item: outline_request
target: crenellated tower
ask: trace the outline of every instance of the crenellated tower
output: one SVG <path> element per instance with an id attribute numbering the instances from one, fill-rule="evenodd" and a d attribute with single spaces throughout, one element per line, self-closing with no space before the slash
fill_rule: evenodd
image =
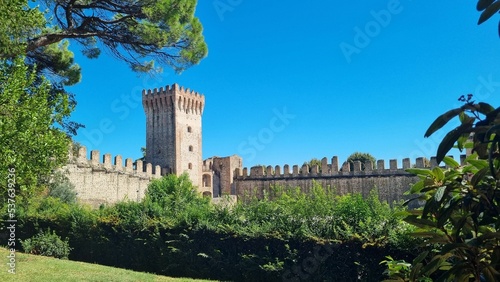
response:
<path id="1" fill-rule="evenodd" d="M 205 102 L 204 96 L 188 89 L 185 89 L 177 84 L 172 85 L 151 90 L 143 90 L 142 99 L 146 117 L 146 162 L 150 163 L 154 166 L 158 165 L 165 169 L 164 173 L 173 173 L 179 175 L 184 172 L 188 173 L 194 185 L 202 188 L 202 130 L 201 119 Z"/>

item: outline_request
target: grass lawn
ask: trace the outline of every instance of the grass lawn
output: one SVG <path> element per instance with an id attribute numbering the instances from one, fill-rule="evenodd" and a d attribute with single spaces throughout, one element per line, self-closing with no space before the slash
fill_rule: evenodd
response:
<path id="1" fill-rule="evenodd" d="M 118 282 L 137 281 L 170 281 L 174 282 L 193 281 L 209 281 L 207 280 L 197 280 L 185 278 L 173 278 L 145 273 L 94 264 L 65 260 L 56 259 L 47 257 L 24 254 L 16 251 L 16 265 L 15 274 L 9 274 L 8 257 L 9 251 L 3 247 L 0 247 L 0 281 L 59 281 L 63 282 L 96 281 L 114 281 Z"/>

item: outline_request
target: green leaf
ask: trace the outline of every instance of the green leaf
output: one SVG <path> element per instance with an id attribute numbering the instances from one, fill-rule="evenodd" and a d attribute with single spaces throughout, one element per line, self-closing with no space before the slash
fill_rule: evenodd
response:
<path id="1" fill-rule="evenodd" d="M 453 146 L 458 139 L 465 133 L 470 133 L 472 128 L 472 123 L 464 123 L 459 126 L 448 133 L 443 139 L 439 146 L 437 151 L 436 160 L 438 164 L 442 161 L 445 156 Z"/>
<path id="2" fill-rule="evenodd" d="M 455 117 L 459 114 L 464 111 L 462 108 L 457 108 L 452 110 L 451 110 L 440 116 L 433 122 L 424 135 L 424 137 L 428 137 L 432 135 L 433 133 L 441 128 L 450 120 Z"/>
<path id="3" fill-rule="evenodd" d="M 428 219 L 423 219 L 412 216 L 410 216 L 403 219 L 407 222 L 418 227 L 436 227 L 436 223 Z"/>
<path id="4" fill-rule="evenodd" d="M 430 169 L 422 168 L 411 168 L 404 170 L 409 173 L 421 176 L 429 176 L 434 177 L 434 175 Z"/>
<path id="5" fill-rule="evenodd" d="M 424 251 L 413 260 L 413 265 L 417 264 L 421 262 L 426 258 L 429 253 L 429 251 Z"/>
<path id="6" fill-rule="evenodd" d="M 441 201 L 445 193 L 447 187 L 445 186 L 441 186 L 443 187 L 439 187 L 434 196 L 436 201 L 439 202 Z"/>
<path id="7" fill-rule="evenodd" d="M 478 241 L 481 245 L 485 240 L 496 239 L 500 239 L 500 232 L 490 232 L 492 233 L 485 234 L 478 237 L 477 238 Z"/>
<path id="8" fill-rule="evenodd" d="M 475 187 L 479 184 L 480 181 L 484 179 L 485 176 L 489 173 L 490 169 L 488 167 L 484 167 L 486 168 L 483 168 L 476 173 L 474 175 L 471 180 L 471 184 L 474 188 Z"/>
<path id="9" fill-rule="evenodd" d="M 456 168 L 460 166 L 459 163 L 452 158 L 448 156 L 447 156 L 443 158 L 443 162 L 448 166 L 452 168 Z"/>
<path id="10" fill-rule="evenodd" d="M 417 182 L 413 185 L 412 186 L 410 190 L 410 194 L 413 194 L 420 193 L 421 190 L 425 187 L 424 185 L 424 181 L 419 181 Z"/>
<path id="11" fill-rule="evenodd" d="M 439 167 L 435 167 L 432 169 L 433 175 L 434 173 L 435 178 L 437 181 L 441 181 L 444 180 L 444 174 L 443 170 Z"/>
<path id="12" fill-rule="evenodd" d="M 441 252 L 442 254 L 451 252 L 452 251 L 456 249 L 466 249 L 471 247 L 464 243 L 454 243 L 452 244 L 448 244 L 442 247 Z"/>
<path id="13" fill-rule="evenodd" d="M 421 263 L 416 263 L 416 265 L 414 260 L 414 266 L 411 270 L 409 279 L 411 280 L 409 281 L 417 281 L 417 277 L 421 276 L 420 273 L 423 266 L 423 264 Z"/>
<path id="14" fill-rule="evenodd" d="M 478 160 L 473 159 L 469 159 L 466 161 L 475 167 L 479 170 L 480 170 L 484 168 L 488 168 L 488 163 L 487 161 L 482 159 Z"/>
<path id="15" fill-rule="evenodd" d="M 500 3 L 498 0 L 487 7 L 482 13 L 478 21 L 478 25 L 483 23 L 500 10 Z"/>
<path id="16" fill-rule="evenodd" d="M 490 265 L 488 265 L 483 269 L 482 273 L 484 274 L 484 278 L 485 277 L 487 282 L 494 282 L 498 281 L 499 276 L 500 276 L 498 272 Z"/>
<path id="17" fill-rule="evenodd" d="M 484 10 L 494 2 L 496 0 L 479 0 L 477 4 L 476 8 L 478 11 L 482 11 Z"/>
<path id="18" fill-rule="evenodd" d="M 413 232 L 409 233 L 410 235 L 418 237 L 429 238 L 441 238 L 444 236 L 441 234 L 436 232 L 430 231 L 415 231 L 417 232 Z M 421 230 L 425 230 L 427 229 L 423 229 Z"/>
<path id="19" fill-rule="evenodd" d="M 440 256 L 435 256 L 431 262 L 424 267 L 422 268 L 421 272 L 427 276 L 429 276 L 439 268 L 443 262 L 444 261 L 442 257 Z"/>
<path id="20" fill-rule="evenodd" d="M 480 102 L 476 104 L 475 107 L 477 111 L 484 115 L 486 115 L 495 110 L 495 108 L 490 105 L 490 104 L 482 102 Z M 491 1 L 493 0 L 489 0 L 487 1 Z"/>

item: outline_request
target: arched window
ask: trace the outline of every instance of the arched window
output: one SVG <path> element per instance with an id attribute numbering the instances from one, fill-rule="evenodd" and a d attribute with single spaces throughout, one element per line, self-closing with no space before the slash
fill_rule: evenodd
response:
<path id="1" fill-rule="evenodd" d="M 202 179 L 202 183 L 203 187 L 211 187 L 212 185 L 211 180 L 211 176 L 208 174 L 203 174 Z"/>
<path id="2" fill-rule="evenodd" d="M 189 151 L 192 152 L 193 150 L 193 146 L 189 146 Z"/>
<path id="3" fill-rule="evenodd" d="M 192 169 L 192 163 L 189 163 L 188 165 L 188 169 Z"/>
<path id="4" fill-rule="evenodd" d="M 189 125 L 187 128 L 187 132 L 190 133 L 192 132 L 192 129 Z"/>

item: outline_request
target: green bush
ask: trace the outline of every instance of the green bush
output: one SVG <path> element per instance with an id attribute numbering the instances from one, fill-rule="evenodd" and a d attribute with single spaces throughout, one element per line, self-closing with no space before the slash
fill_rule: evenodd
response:
<path id="1" fill-rule="evenodd" d="M 238 281 L 274 281 L 299 278 L 306 274 L 311 281 L 353 281 L 359 279 L 366 281 L 380 281 L 384 268 L 379 262 L 387 255 L 400 259 L 413 259 L 409 250 L 415 246 L 400 238 L 408 238 L 408 224 L 403 223 L 388 204 L 380 202 L 375 190 L 367 200 L 359 195 L 338 196 L 335 191 L 315 184 L 307 194 L 296 188 L 275 187 L 265 193 L 265 198 L 238 203 L 233 206 L 214 206 L 205 198 L 195 192 L 193 186 L 185 176 L 168 176 L 152 182 L 142 202 L 123 202 L 93 210 L 77 204 L 67 204 L 56 198 L 46 197 L 33 202 L 29 210 L 19 216 L 20 227 L 19 239 L 30 238 L 29 243 L 39 230 L 55 230 L 62 238 L 67 237 L 72 248 L 70 259 L 156 273 L 163 275 Z"/>
<path id="2" fill-rule="evenodd" d="M 67 259 L 71 250 L 67 239 L 63 241 L 55 232 L 56 231 L 51 232 L 50 229 L 45 232 L 40 233 L 31 238 L 21 241 L 22 246 L 25 252 L 32 254 L 46 256 L 63 259 Z"/>
<path id="3" fill-rule="evenodd" d="M 418 228 L 414 235 L 423 238 L 422 253 L 412 263 L 406 278 L 400 281 L 416 281 L 430 277 L 439 281 L 500 281 L 500 109 L 485 103 L 475 103 L 471 94 L 459 98 L 465 104 L 459 108 L 453 109 L 438 117 L 431 125 L 425 134 L 427 138 L 441 128 L 453 118 L 458 117 L 461 123 L 447 134 L 440 143 L 436 155 L 437 164 L 443 161 L 447 168 L 437 167 L 430 169 L 415 168 L 406 170 L 419 176 L 420 181 L 413 185 L 410 191 L 418 199 L 426 202 L 423 208 L 407 212 L 405 220 Z M 462 166 L 446 155 L 455 144 L 459 149 L 472 148 L 474 153 L 466 158 Z M 405 276 L 393 270 L 391 279 Z"/>
<path id="4" fill-rule="evenodd" d="M 209 214 L 212 209 L 209 198 L 203 197 L 196 190 L 186 173 L 180 176 L 172 175 L 167 175 L 159 179 L 154 180 L 150 183 L 146 192 L 145 198 L 141 204 L 146 215 L 151 218 L 165 218 L 174 225 L 195 225 L 201 221 L 206 221 Z"/>
<path id="5" fill-rule="evenodd" d="M 66 203 L 75 203 L 77 194 L 75 188 L 75 186 L 65 178 L 55 182 L 49 184 L 49 188 L 48 195 L 50 197 L 58 198 L 62 201 Z"/>

